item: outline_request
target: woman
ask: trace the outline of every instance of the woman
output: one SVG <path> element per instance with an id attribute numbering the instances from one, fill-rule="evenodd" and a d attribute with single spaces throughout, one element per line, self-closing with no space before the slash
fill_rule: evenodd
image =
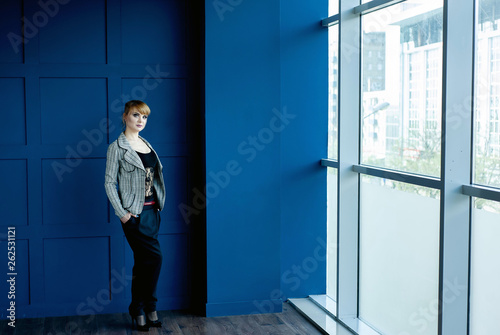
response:
<path id="1" fill-rule="evenodd" d="M 134 260 L 132 286 L 132 301 L 129 307 L 129 312 L 132 318 L 132 323 L 136 325 L 138 330 L 146 331 L 151 327 L 161 327 L 156 310 L 156 289 L 162 261 L 162 256 L 158 239 L 160 220 L 159 212 L 163 209 L 165 198 L 165 187 L 162 172 L 162 165 L 156 153 L 148 142 L 138 134 L 146 127 L 150 109 L 143 101 L 133 100 L 126 103 L 122 118 L 125 126 L 125 132 L 121 133 L 117 140 L 110 144 L 107 153 L 105 180 L 105 187 L 108 198 L 121 222 L 123 230 L 134 255 Z"/>

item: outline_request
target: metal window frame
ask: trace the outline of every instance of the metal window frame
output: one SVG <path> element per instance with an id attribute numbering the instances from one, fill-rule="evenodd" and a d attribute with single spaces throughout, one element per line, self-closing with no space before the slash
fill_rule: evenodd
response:
<path id="1" fill-rule="evenodd" d="M 329 27 L 338 24 L 340 19 L 340 14 L 336 14 L 324 19 L 321 21 L 321 25 L 324 27 Z"/>
<path id="2" fill-rule="evenodd" d="M 499 189 L 492 187 L 485 186 L 479 185 L 463 185 L 462 188 L 462 193 L 467 196 L 480 198 L 495 201 L 500 202 L 500 189 Z"/>
<path id="3" fill-rule="evenodd" d="M 473 110 L 472 102 L 474 95 L 474 13 L 475 1 L 465 0 L 444 0 L 443 7 L 443 66 L 442 117 L 441 178 L 443 185 L 440 201 L 440 255 L 438 335 L 469 334 L 469 279 L 470 257 L 471 198 L 462 193 L 462 186 L 471 182 L 473 124 L 472 113 L 464 113 L 459 124 L 448 122 L 448 114 L 452 114 L 453 106 L 464 106 L 464 98 L 470 97 L 470 110 Z M 449 283 L 457 283 L 468 288 L 463 292 L 456 293 L 451 300 L 449 296 Z"/>
<path id="4" fill-rule="evenodd" d="M 329 159 L 321 159 L 320 161 L 320 165 L 323 166 L 327 167 L 336 168 L 338 169 L 339 165 L 337 160 Z"/>
<path id="5" fill-rule="evenodd" d="M 374 0 L 357 6 L 353 8 L 353 13 L 361 15 L 365 14 L 382 9 L 386 7 L 394 5 L 398 3 L 406 1 L 407 0 Z"/>
<path id="6" fill-rule="evenodd" d="M 393 170 L 374 167 L 363 165 L 355 165 L 351 168 L 356 172 L 361 174 L 368 175 L 388 179 L 399 182 L 425 187 L 436 189 L 442 189 L 442 183 L 440 179 L 433 177 L 420 175 L 409 173 Z"/>

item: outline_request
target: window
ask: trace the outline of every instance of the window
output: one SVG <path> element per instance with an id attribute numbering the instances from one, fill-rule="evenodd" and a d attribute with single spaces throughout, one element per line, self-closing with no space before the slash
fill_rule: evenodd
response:
<path id="1" fill-rule="evenodd" d="M 476 60 L 475 107 L 475 130 L 474 134 L 475 144 L 475 159 L 474 182 L 479 184 L 500 187 L 500 134 L 499 121 L 500 99 L 500 30 L 496 19 L 483 11 L 487 10 L 500 9 L 500 1 L 493 1 L 479 0 L 478 6 L 483 15 L 479 15 L 479 20 L 476 24 L 476 43 L 477 47 Z"/>
<path id="2" fill-rule="evenodd" d="M 327 272 L 327 294 L 331 299 L 335 301 L 337 296 L 337 191 L 337 179 L 338 177 L 336 168 L 329 167 L 327 173 Z M 328 111 L 328 159 L 338 160 L 338 33 L 339 35 L 338 26 L 335 25 L 329 28 L 328 36 L 329 44 L 329 80 Z M 329 15 L 334 15 L 338 13 L 339 7 L 338 0 L 329 2 Z"/>
<path id="3" fill-rule="evenodd" d="M 338 158 L 338 117 L 338 26 L 334 26 L 329 29 L 329 100 L 328 104 L 329 108 L 328 113 L 328 158 L 334 159 Z"/>
<path id="4" fill-rule="evenodd" d="M 498 319 L 500 292 L 496 280 L 500 275 L 499 255 L 500 216 L 500 0 L 460 0 L 443 7 L 444 1 L 418 0 L 389 1 L 345 0 L 336 25 L 330 25 L 330 64 L 329 151 L 322 163 L 328 170 L 328 249 L 333 255 L 328 263 L 327 295 L 338 298 L 331 313 L 354 332 L 362 328 L 371 329 L 368 333 L 408 335 L 463 334 L 477 335 L 497 333 L 500 326 Z"/>
<path id="5" fill-rule="evenodd" d="M 476 4 L 478 13 L 475 24 L 475 43 L 476 47 L 475 60 L 474 111 L 474 160 L 473 179 L 475 183 L 491 187 L 500 187 L 500 136 L 499 121 L 500 99 L 500 39 L 499 14 L 494 11 L 500 9 L 500 0 L 477 0 Z M 496 280 L 500 275 L 500 268 L 496 257 L 500 252 L 499 245 L 497 241 L 500 231 L 500 202 L 475 197 L 473 203 L 471 229 L 471 256 L 470 295 L 470 335 L 491 334 L 497 332 L 500 326 L 497 316 L 500 312 L 498 301 L 500 297 L 500 291 Z"/>
<path id="6" fill-rule="evenodd" d="M 363 125 L 361 162 L 370 165 L 428 175 L 437 177 L 440 173 L 441 117 L 442 53 L 442 27 L 443 23 L 442 2 L 407 1 L 402 4 L 391 6 L 362 16 L 362 95 L 362 115 Z M 382 131 L 377 132 L 379 141 L 370 135 L 375 131 L 372 126 L 374 119 L 383 127 Z M 395 125 L 401 129 L 397 142 L 393 137 Z M 380 60 L 369 57 L 373 51 L 380 55 Z M 378 103 L 373 103 L 375 97 Z"/>
<path id="7" fill-rule="evenodd" d="M 440 173 L 442 56 L 442 2 L 405 1 L 405 3 L 384 8 L 361 16 L 362 41 L 361 45 L 362 101 L 361 117 L 362 127 L 361 164 L 438 177 Z M 438 329 L 439 260 L 440 212 L 439 190 L 412 185 L 387 179 L 362 175 L 359 194 L 359 318 L 383 334 L 438 334 Z M 384 65 L 379 73 L 373 73 L 372 59 L 365 56 L 376 47 Z M 430 305 L 435 312 L 424 318 L 418 311 L 428 309 Z M 376 130 L 379 134 L 378 140 L 371 135 Z M 374 81 L 377 76 L 384 78 L 380 82 Z"/>

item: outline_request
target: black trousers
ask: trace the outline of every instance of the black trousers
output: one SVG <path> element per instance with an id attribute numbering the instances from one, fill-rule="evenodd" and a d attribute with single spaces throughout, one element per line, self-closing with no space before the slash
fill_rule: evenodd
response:
<path id="1" fill-rule="evenodd" d="M 122 225 L 125 235 L 134 255 L 134 264 L 132 274 L 132 301 L 129 307 L 130 314 L 134 316 L 141 314 L 142 311 L 148 313 L 156 310 L 157 294 L 156 296 L 157 285 L 162 263 L 162 255 L 158 238 L 158 233 L 161 219 L 159 211 L 152 205 L 150 206 L 144 206 L 142 213 L 137 218 L 132 216 L 129 221 Z"/>

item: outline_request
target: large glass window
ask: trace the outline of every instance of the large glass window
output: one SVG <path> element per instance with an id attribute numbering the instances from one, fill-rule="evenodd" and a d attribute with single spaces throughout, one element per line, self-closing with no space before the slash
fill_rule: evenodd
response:
<path id="1" fill-rule="evenodd" d="M 477 0 L 476 4 L 477 12 L 475 26 L 475 50 L 474 131 L 474 160 L 473 179 L 474 183 L 495 187 L 500 187 L 500 130 L 499 125 L 500 101 L 500 0 Z M 500 203 L 478 198 L 474 198 L 472 214 L 470 278 L 470 335 L 492 334 L 497 333 L 500 328 L 499 313 L 500 289 L 498 285 L 498 279 L 500 275 L 500 264 L 497 260 L 500 253 L 500 245 L 497 240 L 500 235 Z"/>
<path id="2" fill-rule="evenodd" d="M 476 57 L 475 66 L 476 70 L 475 81 L 475 103 L 474 118 L 475 122 L 474 135 L 475 144 L 474 149 L 474 183 L 497 187 L 500 187 L 500 129 L 499 125 L 500 103 L 500 0 L 479 0 L 477 4 L 478 8 L 478 13 L 476 25 Z"/>
<path id="3" fill-rule="evenodd" d="M 442 83 L 443 1 L 431 1 L 409 0 L 361 16 L 361 164 L 436 177 L 440 177 L 441 153 Z M 438 334 L 440 191 L 433 189 L 376 177 L 362 176 L 360 188 L 359 275 L 359 318 L 383 334 Z"/>
<path id="4" fill-rule="evenodd" d="M 439 191 L 374 177 L 363 176 L 361 180 L 360 213 L 359 315 L 360 319 L 371 325 L 383 334 L 428 335 L 437 334 L 438 314 L 439 242 L 439 220 L 440 214 Z"/>
<path id="5" fill-rule="evenodd" d="M 496 283 L 500 273 L 499 253 L 500 215 L 500 189 L 500 0 L 459 1 L 443 10 L 444 0 L 423 0 L 389 1 L 361 0 L 347 2 L 337 25 L 329 27 L 329 124 L 327 172 L 328 244 L 327 295 L 341 298 L 336 303 L 337 310 L 332 312 L 354 331 L 368 326 L 385 335 L 427 335 L 465 333 L 472 335 L 496 334 L 500 328 L 500 289 Z M 330 1 L 330 15 L 337 14 L 338 1 Z M 361 76 L 348 77 L 359 70 Z M 357 324 L 351 319 L 355 314 L 358 318 Z M 338 77 L 340 70 L 347 76 Z M 338 93 L 342 98 L 337 106 Z M 339 82 L 345 77 L 349 83 Z"/>
<path id="6" fill-rule="evenodd" d="M 391 6 L 362 16 L 362 143 L 361 162 L 365 164 L 433 176 L 440 176 L 441 122 L 442 50 L 443 18 L 442 1 L 409 0 L 400 4 Z"/>

